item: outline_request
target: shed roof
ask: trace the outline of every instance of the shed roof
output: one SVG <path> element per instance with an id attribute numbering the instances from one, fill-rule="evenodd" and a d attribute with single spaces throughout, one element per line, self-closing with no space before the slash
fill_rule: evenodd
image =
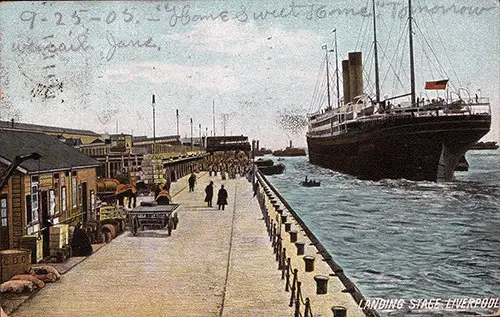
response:
<path id="1" fill-rule="evenodd" d="M 0 129 L 0 157 L 9 162 L 12 162 L 16 156 L 29 154 L 35 152 L 41 155 L 40 160 L 27 160 L 18 165 L 29 173 L 57 170 L 67 170 L 72 168 L 95 167 L 99 166 L 99 162 L 91 157 L 59 141 L 57 137 L 40 133 L 9 130 L 4 130 Z"/>
<path id="2" fill-rule="evenodd" d="M 69 128 L 65 128 L 50 126 L 31 124 L 27 123 L 15 122 L 13 123 L 9 121 L 0 121 L 0 129 L 10 129 L 27 130 L 41 132 L 57 133 L 61 134 L 65 133 L 70 134 L 84 135 L 96 137 L 100 137 L 100 135 L 92 131 L 88 130 L 75 129 Z"/>

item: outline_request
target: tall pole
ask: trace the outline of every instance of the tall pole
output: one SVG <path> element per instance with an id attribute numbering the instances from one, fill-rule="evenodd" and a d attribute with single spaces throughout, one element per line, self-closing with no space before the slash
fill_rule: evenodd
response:
<path id="1" fill-rule="evenodd" d="M 337 107 L 340 108 L 340 103 L 339 84 L 339 74 L 338 61 L 338 57 L 337 40 L 336 29 L 332 30 L 335 34 L 335 46 L 336 64 L 336 81 L 337 99 Z"/>
<path id="2" fill-rule="evenodd" d="M 327 45 L 324 45 L 323 48 L 325 49 L 326 61 L 326 65 L 327 83 L 327 89 L 328 105 L 329 110 L 331 108 L 331 104 L 330 87 L 329 69 L 328 54 L 328 49 Z"/>
<path id="3" fill-rule="evenodd" d="M 226 126 L 227 118 L 228 120 L 227 114 L 223 114 L 223 125 L 224 137 L 226 137 Z"/>
<path id="4" fill-rule="evenodd" d="M 155 96 L 153 93 L 152 97 L 152 101 L 153 115 L 153 155 L 155 152 L 156 135 L 155 133 Z"/>
<path id="5" fill-rule="evenodd" d="M 199 127 L 199 145 L 201 148 L 202 142 L 202 127 L 200 122 Z"/>
<path id="6" fill-rule="evenodd" d="M 408 5 L 409 29 L 409 39 L 410 61 L 410 74 L 411 102 L 412 106 L 415 105 L 416 100 L 415 95 L 415 82 L 414 65 L 413 46 L 413 42 L 412 21 L 412 13 L 411 0 L 408 1 Z"/>
<path id="7" fill-rule="evenodd" d="M 252 140 L 252 184 L 255 184 L 255 151 L 256 141 L 254 140 Z"/>
<path id="8" fill-rule="evenodd" d="M 193 120 L 194 119 L 190 118 L 191 132 L 191 151 L 193 151 Z"/>
<path id="9" fill-rule="evenodd" d="M 214 137 L 216 135 L 215 124 L 215 103 L 213 99 L 213 133 Z"/>
<path id="10" fill-rule="evenodd" d="M 180 110 L 176 109 L 176 113 L 177 129 L 177 135 L 180 136 L 179 127 L 179 111 Z"/>

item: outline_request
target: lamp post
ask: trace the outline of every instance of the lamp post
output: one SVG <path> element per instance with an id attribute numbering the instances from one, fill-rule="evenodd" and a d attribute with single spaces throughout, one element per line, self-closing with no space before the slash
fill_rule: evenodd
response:
<path id="1" fill-rule="evenodd" d="M 191 151 L 193 151 L 193 120 L 194 119 L 190 118 L 191 132 Z"/>
<path id="2" fill-rule="evenodd" d="M 153 93 L 152 97 L 152 101 L 153 117 L 153 155 L 155 152 L 155 145 L 156 141 L 155 130 L 155 96 Z"/>
<path id="3" fill-rule="evenodd" d="M 252 140 L 252 184 L 255 184 L 255 171 L 256 173 L 255 166 L 255 151 L 256 141 L 254 140 Z"/>
<path id="4" fill-rule="evenodd" d="M 177 135 L 180 136 L 179 129 L 179 111 L 180 110 L 176 109 L 176 113 L 177 129 Z"/>

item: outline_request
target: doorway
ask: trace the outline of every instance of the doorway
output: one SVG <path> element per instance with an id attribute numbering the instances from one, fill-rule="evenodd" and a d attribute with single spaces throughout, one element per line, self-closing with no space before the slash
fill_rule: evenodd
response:
<path id="1" fill-rule="evenodd" d="M 50 223 L 48 207 L 48 201 L 49 203 L 48 195 L 48 191 L 42 191 L 41 194 L 41 207 L 42 229 L 41 229 L 43 237 L 43 257 L 47 257 L 50 256 L 50 231 L 49 233 L 51 223 Z"/>
<path id="2" fill-rule="evenodd" d="M 85 182 L 81 184 L 81 188 L 82 206 L 82 211 L 81 209 L 82 215 L 82 223 L 85 224 L 87 223 L 88 217 L 88 203 L 87 190 L 87 186 L 86 182 Z"/>

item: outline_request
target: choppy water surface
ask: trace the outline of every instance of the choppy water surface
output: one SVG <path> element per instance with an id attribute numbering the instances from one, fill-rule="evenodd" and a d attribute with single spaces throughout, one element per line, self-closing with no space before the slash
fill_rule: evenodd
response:
<path id="1" fill-rule="evenodd" d="M 467 155 L 470 167 L 468 172 L 456 172 L 454 181 L 449 183 L 417 182 L 402 180 L 365 181 L 309 164 L 306 157 L 285 158 L 286 170 L 284 174 L 268 177 L 324 245 L 366 297 L 371 298 L 379 297 L 387 299 L 489 297 L 500 297 L 500 151 L 469 151 Z M 321 188 L 308 188 L 298 185 L 306 176 L 321 181 Z"/>

